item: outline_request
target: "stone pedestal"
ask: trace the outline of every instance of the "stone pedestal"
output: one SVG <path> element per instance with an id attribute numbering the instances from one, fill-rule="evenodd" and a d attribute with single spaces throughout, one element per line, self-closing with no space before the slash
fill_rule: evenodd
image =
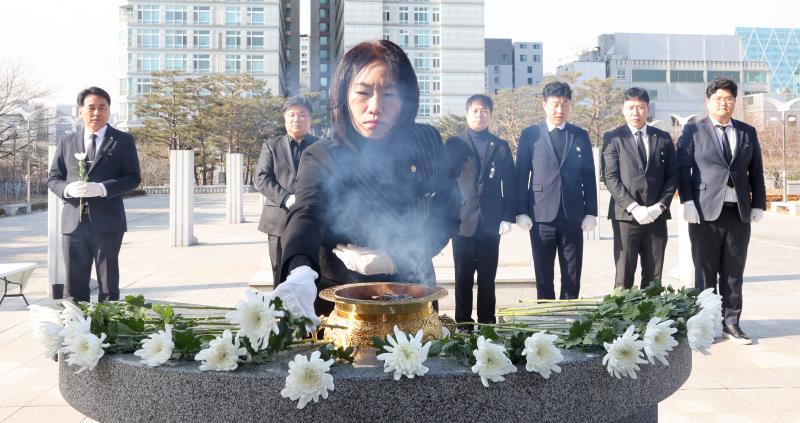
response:
<path id="1" fill-rule="evenodd" d="M 194 152 L 190 150 L 170 150 L 170 157 L 170 236 L 169 245 L 173 247 L 184 247 L 196 244 L 197 240 L 193 234 L 193 226 L 194 170 Z"/>
<path id="2" fill-rule="evenodd" d="M 378 421 L 385 422 L 527 421 L 550 422 L 656 422 L 658 418 L 658 403 L 674 393 L 688 378 L 691 372 L 691 352 L 685 340 L 668 355 L 670 365 L 642 365 L 637 379 L 617 379 L 608 374 L 602 363 L 602 355 L 566 351 L 561 373 L 554 373 L 548 381 L 518 365 L 516 373 L 506 375 L 506 381 L 485 387 L 471 370 L 448 358 L 431 358 L 424 363 L 431 370 L 422 378 L 393 380 L 393 374 L 384 372 L 382 365 L 372 366 L 337 365 L 330 370 L 336 387 L 327 397 L 298 411 L 296 402 L 280 396 L 288 370 L 287 362 L 295 353 L 281 353 L 273 362 L 258 366 L 246 366 L 232 372 L 200 372 L 198 363 L 185 362 L 153 368 L 145 367 L 131 354 L 104 356 L 94 370 L 76 374 L 63 358 L 59 360 L 61 394 L 69 404 L 92 419 L 105 422 L 131 422 L 154 421 L 187 422 L 346 422 Z"/>
<path id="3" fill-rule="evenodd" d="M 66 279 L 66 270 L 62 244 L 61 223 L 61 217 L 63 209 L 63 203 L 61 199 L 49 190 L 48 191 L 48 278 L 50 285 L 50 297 L 56 299 L 63 298 L 64 286 Z M 57 146 L 51 144 L 48 148 L 48 163 L 53 163 Z"/>
<path id="4" fill-rule="evenodd" d="M 239 153 L 226 154 L 226 223 L 235 224 L 244 222 L 243 207 L 243 155 Z"/>

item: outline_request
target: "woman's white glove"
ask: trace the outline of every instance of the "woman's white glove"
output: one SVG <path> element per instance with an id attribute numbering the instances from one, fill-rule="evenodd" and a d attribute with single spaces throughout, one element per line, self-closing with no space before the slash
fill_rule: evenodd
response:
<path id="1" fill-rule="evenodd" d="M 314 308 L 314 302 L 317 296 L 317 290 L 315 281 L 318 275 L 310 266 L 299 266 L 291 271 L 285 281 L 277 286 L 271 293 L 272 298 L 279 297 L 283 303 L 283 307 L 293 314 L 309 318 L 315 326 L 319 325 L 320 319 L 316 316 Z"/>
<path id="2" fill-rule="evenodd" d="M 338 244 L 333 252 L 345 265 L 350 270 L 365 275 L 388 274 L 394 274 L 396 270 L 395 264 L 389 255 L 379 250 L 365 248 L 350 244 Z"/>

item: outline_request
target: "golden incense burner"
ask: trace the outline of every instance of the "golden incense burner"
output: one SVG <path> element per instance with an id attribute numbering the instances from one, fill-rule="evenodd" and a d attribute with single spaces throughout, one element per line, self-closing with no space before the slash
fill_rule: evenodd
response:
<path id="1" fill-rule="evenodd" d="M 325 338 L 332 340 L 337 346 L 347 346 L 368 347 L 372 345 L 372 336 L 383 337 L 392 333 L 396 324 L 401 331 L 414 335 L 422 328 L 424 341 L 442 338 L 442 322 L 431 304 L 436 300 L 447 296 L 447 289 L 416 284 L 384 282 L 350 284 L 329 288 L 320 292 L 320 297 L 335 303 L 335 308 L 326 321 L 330 324 L 344 328 L 325 328 Z"/>

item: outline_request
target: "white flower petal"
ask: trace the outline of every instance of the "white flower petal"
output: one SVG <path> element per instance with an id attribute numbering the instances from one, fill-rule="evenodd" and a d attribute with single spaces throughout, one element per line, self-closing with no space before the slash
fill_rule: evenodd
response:
<path id="1" fill-rule="evenodd" d="M 222 337 L 219 337 L 209 343 L 209 347 L 200 351 L 195 357 L 195 361 L 202 361 L 200 368 L 201 372 L 210 370 L 217 371 L 230 371 L 235 370 L 238 366 L 239 357 L 247 354 L 246 348 L 240 348 L 240 342 L 239 338 L 232 339 L 231 331 L 226 329 L 223 333 Z"/>
<path id="2" fill-rule="evenodd" d="M 158 366 L 168 361 L 172 356 L 174 348 L 174 343 L 172 338 L 171 325 L 165 325 L 165 330 L 162 330 L 157 333 L 150 334 L 147 338 L 141 341 L 142 347 L 133 354 L 141 358 L 140 362 L 148 366 L 153 367 Z"/>
<path id="3" fill-rule="evenodd" d="M 521 354 L 526 356 L 526 370 L 530 372 L 537 372 L 546 379 L 550 378 L 551 372 L 560 372 L 561 368 L 558 365 L 564 358 L 560 350 L 554 344 L 557 339 L 557 335 L 549 335 L 544 332 L 539 332 L 532 335 L 525 340 L 525 347 Z"/>
<path id="4" fill-rule="evenodd" d="M 607 352 L 602 361 L 603 365 L 607 365 L 607 369 L 610 375 L 620 378 L 626 376 L 637 379 L 636 371 L 640 370 L 638 365 L 647 363 L 643 356 L 644 341 L 638 340 L 639 335 L 635 333 L 635 327 L 631 324 L 624 334 L 616 339 L 611 343 L 603 343 Z"/>
<path id="5" fill-rule="evenodd" d="M 503 375 L 516 372 L 517 369 L 506 354 L 504 346 L 500 345 L 494 344 L 483 336 L 479 336 L 477 343 L 478 348 L 473 353 L 476 359 L 476 364 L 470 369 L 475 373 L 479 375 L 482 383 L 485 387 L 489 387 L 489 381 L 496 382 L 500 382 L 505 380 Z"/>
<path id="6" fill-rule="evenodd" d="M 279 334 L 278 319 L 284 316 L 283 311 L 276 311 L 274 305 L 269 298 L 260 293 L 250 291 L 246 291 L 246 299 L 239 302 L 236 306 L 236 310 L 226 314 L 226 318 L 241 327 L 237 335 L 247 337 L 250 341 L 251 345 L 256 352 L 267 347 L 270 334 L 272 333 Z"/>
<path id="7" fill-rule="evenodd" d="M 320 352 L 316 351 L 311 354 L 310 358 L 299 354 L 295 356 L 294 360 L 289 362 L 289 373 L 286 379 L 286 384 L 284 388 L 281 392 L 281 396 L 298 402 L 297 408 L 302 409 L 311 401 L 318 402 L 320 397 L 327 399 L 328 395 L 328 391 L 334 391 L 333 377 L 328 373 L 334 360 L 323 361 L 320 357 Z"/>
<path id="8" fill-rule="evenodd" d="M 67 355 L 66 362 L 70 365 L 77 366 L 80 368 L 74 373 L 78 374 L 86 370 L 92 370 L 96 366 L 100 359 L 104 354 L 104 348 L 110 345 L 102 342 L 106 339 L 106 334 L 103 332 L 99 338 L 90 332 L 75 336 L 67 341 L 63 350 Z"/>
<path id="9" fill-rule="evenodd" d="M 422 376 L 426 374 L 429 369 L 423 365 L 427 358 L 429 349 L 431 345 L 430 341 L 423 346 L 421 342 L 423 335 L 423 331 L 419 330 L 416 335 L 412 337 L 399 330 L 398 326 L 394 325 L 394 332 L 395 336 L 387 335 L 387 341 L 395 347 L 384 347 L 388 352 L 377 355 L 378 360 L 384 361 L 384 368 L 385 372 L 394 372 L 394 379 L 398 380 L 403 376 L 412 379 L 416 376 Z"/>

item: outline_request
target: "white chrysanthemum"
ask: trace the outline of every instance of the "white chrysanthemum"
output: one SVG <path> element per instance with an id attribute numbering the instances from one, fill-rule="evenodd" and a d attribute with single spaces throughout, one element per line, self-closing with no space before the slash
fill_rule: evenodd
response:
<path id="1" fill-rule="evenodd" d="M 289 362 L 289 369 L 285 387 L 281 392 L 281 396 L 289 399 L 293 401 L 298 400 L 297 408 L 302 409 L 311 401 L 318 402 L 320 397 L 327 400 L 328 392 L 334 390 L 333 376 L 329 374 L 330 366 L 334 363 L 333 359 L 325 361 L 320 358 L 320 352 L 316 351 L 311 354 L 310 358 L 299 354 L 295 356 L 294 360 Z"/>
<path id="2" fill-rule="evenodd" d="M 526 355 L 526 370 L 530 372 L 537 372 L 546 379 L 550 378 L 551 372 L 560 372 L 561 368 L 558 365 L 564 358 L 560 350 L 553 344 L 557 339 L 557 335 L 549 335 L 542 331 L 532 335 L 525 340 L 525 347 L 522 351 L 522 355 Z"/>
<path id="3" fill-rule="evenodd" d="M 249 339 L 252 347 L 256 351 L 267 347 L 270 333 L 279 334 L 279 328 L 276 320 L 284 316 L 284 311 L 276 311 L 273 302 L 262 294 L 251 291 L 246 291 L 246 299 L 239 302 L 236 306 L 236 310 L 226 314 L 226 318 L 241 327 L 236 337 L 244 336 Z"/>
<path id="4" fill-rule="evenodd" d="M 66 344 L 71 343 L 73 338 L 76 338 L 91 333 L 91 317 L 85 317 L 82 315 L 75 315 L 69 320 L 64 320 L 64 326 L 59 334 L 63 339 L 63 343 Z M 62 319 L 65 317 L 62 311 Z"/>
<path id="5" fill-rule="evenodd" d="M 172 356 L 174 348 L 174 342 L 172 338 L 171 325 L 167 324 L 164 330 L 149 335 L 148 338 L 141 340 L 142 347 L 133 354 L 141 358 L 140 362 L 148 366 L 153 367 L 158 366 L 168 361 Z"/>
<path id="6" fill-rule="evenodd" d="M 716 315 L 711 312 L 703 310 L 688 319 L 687 324 L 687 338 L 691 349 L 707 355 L 709 354 L 708 350 L 714 342 L 715 332 L 714 323 L 716 319 Z"/>
<path id="7" fill-rule="evenodd" d="M 76 153 L 78 152 L 74 153 L 74 157 L 79 161 L 82 161 L 86 159 L 87 155 L 87 153 Z"/>
<path id="8" fill-rule="evenodd" d="M 656 358 L 663 364 L 668 366 L 667 355 L 678 343 L 671 334 L 677 333 L 677 328 L 672 327 L 674 320 L 661 321 L 660 317 L 653 317 L 648 323 L 643 337 L 644 345 L 644 350 L 650 363 L 654 364 Z"/>
<path id="9" fill-rule="evenodd" d="M 211 370 L 216 371 L 230 371 L 235 370 L 238 366 L 239 356 L 248 354 L 246 348 L 240 347 L 240 342 L 239 338 L 232 339 L 231 331 L 226 329 L 222 336 L 210 341 L 209 347 L 200 351 L 195 357 L 195 361 L 203 361 L 199 369 L 203 371 Z"/>
<path id="10" fill-rule="evenodd" d="M 477 343 L 477 349 L 472 352 L 476 359 L 476 364 L 470 369 L 481 377 L 481 382 L 485 387 L 489 387 L 488 381 L 499 382 L 506 380 L 503 375 L 516 372 L 517 368 L 512 364 L 510 359 L 505 353 L 505 348 L 501 345 L 494 344 L 483 336 L 479 336 Z"/>
<path id="11" fill-rule="evenodd" d="M 102 342 L 107 338 L 105 332 L 98 337 L 91 333 L 84 333 L 68 340 L 65 346 L 62 350 L 67 354 L 66 362 L 70 365 L 78 366 L 80 368 L 74 373 L 78 374 L 86 370 L 92 370 L 97 364 L 99 360 L 104 354 L 104 348 L 110 345 Z"/>
<path id="12" fill-rule="evenodd" d="M 715 338 L 722 335 L 722 297 L 714 292 L 714 288 L 707 288 L 697 296 L 697 300 L 703 312 L 709 313 L 713 317 L 712 319 L 714 334 Z"/>
<path id="13" fill-rule="evenodd" d="M 78 320 L 86 317 L 84 312 L 74 303 L 71 301 L 66 300 L 61 303 L 64 308 L 61 312 L 61 319 L 65 324 L 69 322 L 74 320 Z"/>
<path id="14" fill-rule="evenodd" d="M 403 332 L 395 324 L 394 329 L 394 338 L 390 335 L 386 338 L 391 346 L 384 347 L 388 352 L 378 355 L 376 359 L 384 361 L 385 372 L 390 372 L 394 371 L 394 379 L 399 380 L 403 375 L 412 380 L 415 376 L 422 376 L 426 374 L 429 369 L 423 365 L 428 356 L 428 352 L 431 346 L 430 341 L 423 345 L 422 343 L 423 331 L 419 330 L 415 336 L 408 335 Z"/>
<path id="15" fill-rule="evenodd" d="M 638 364 L 643 364 L 648 362 L 643 358 L 643 353 L 644 341 L 638 340 L 639 335 L 635 333 L 635 327 L 631 324 L 624 334 L 616 339 L 611 343 L 603 343 L 607 352 L 602 361 L 603 365 L 607 365 L 608 373 L 620 379 L 623 375 L 636 379 L 637 377 L 636 372 L 640 369 Z"/>
<path id="16" fill-rule="evenodd" d="M 29 319 L 31 320 L 34 338 L 40 339 L 45 349 L 45 356 L 49 358 L 56 354 L 62 345 L 63 339 L 60 333 L 63 329 L 59 311 L 51 308 L 34 305 L 28 306 L 29 312 Z"/>

